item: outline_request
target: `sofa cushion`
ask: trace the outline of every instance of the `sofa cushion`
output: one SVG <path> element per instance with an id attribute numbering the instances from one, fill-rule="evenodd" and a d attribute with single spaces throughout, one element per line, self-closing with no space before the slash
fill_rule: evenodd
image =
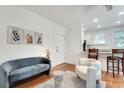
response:
<path id="1" fill-rule="evenodd" d="M 30 66 L 16 69 L 10 72 L 9 79 L 11 81 L 16 81 L 24 79 L 37 74 L 47 70 L 49 69 L 49 65 L 47 64 L 38 64 L 36 65 Z"/>

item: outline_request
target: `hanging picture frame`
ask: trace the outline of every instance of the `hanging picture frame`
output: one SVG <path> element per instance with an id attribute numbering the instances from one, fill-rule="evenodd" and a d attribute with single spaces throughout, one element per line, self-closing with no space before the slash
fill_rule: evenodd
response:
<path id="1" fill-rule="evenodd" d="M 12 44 L 23 44 L 23 29 L 19 28 L 20 27 L 8 26 L 7 29 L 7 43 Z"/>
<path id="2" fill-rule="evenodd" d="M 43 33 L 37 32 L 35 32 L 35 44 L 38 45 L 43 45 Z"/>
<path id="3" fill-rule="evenodd" d="M 24 29 L 24 44 L 26 44 L 30 45 L 34 44 L 35 40 L 35 32 L 32 32 L 34 31 Z"/>

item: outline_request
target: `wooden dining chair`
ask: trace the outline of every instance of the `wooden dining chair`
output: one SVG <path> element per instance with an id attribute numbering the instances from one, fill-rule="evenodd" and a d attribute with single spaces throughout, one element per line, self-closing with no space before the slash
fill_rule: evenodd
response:
<path id="1" fill-rule="evenodd" d="M 108 74 L 110 69 L 111 71 L 112 69 L 113 77 L 115 77 L 115 71 L 118 71 L 118 75 L 120 71 L 120 62 L 122 66 L 122 71 L 124 76 L 124 49 L 112 49 L 112 56 L 107 56 L 107 72 Z M 112 65 L 111 67 L 109 63 L 113 64 Z M 119 56 L 120 55 L 122 56 Z M 115 64 L 116 64 L 116 65 L 115 66 Z"/>
<path id="2" fill-rule="evenodd" d="M 98 58 L 99 52 L 98 54 L 99 50 L 100 49 L 96 49 L 92 48 L 94 49 L 88 49 L 88 58 L 92 58 L 98 60 Z"/>

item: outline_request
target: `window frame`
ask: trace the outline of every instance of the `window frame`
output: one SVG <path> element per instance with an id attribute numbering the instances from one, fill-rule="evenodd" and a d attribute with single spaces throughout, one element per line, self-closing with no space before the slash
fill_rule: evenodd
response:
<path id="1" fill-rule="evenodd" d="M 103 31 L 95 31 L 97 32 L 93 32 L 93 42 L 92 41 L 93 45 L 106 45 L 107 44 L 106 40 L 107 41 L 105 37 L 106 35 L 107 34 Z M 97 33 L 101 33 L 104 34 L 104 41 L 105 43 L 101 44 L 103 43 L 99 44 L 95 44 L 94 41 L 95 43 L 95 37 Z"/>
<path id="2" fill-rule="evenodd" d="M 113 40 L 114 42 L 113 43 L 115 49 L 116 47 L 115 40 L 115 33 L 119 31 L 123 31 L 122 30 L 124 31 L 124 28 L 119 28 L 121 29 L 117 29 L 113 31 Z M 124 49 L 122 48 L 117 48 L 118 49 Z"/>

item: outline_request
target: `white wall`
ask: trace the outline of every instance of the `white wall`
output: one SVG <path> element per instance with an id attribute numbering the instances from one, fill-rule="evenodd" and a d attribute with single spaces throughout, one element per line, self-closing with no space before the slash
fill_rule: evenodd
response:
<path id="1" fill-rule="evenodd" d="M 73 64 L 75 64 L 75 62 L 77 59 L 82 49 L 81 48 L 81 24 L 72 24 L 74 25 L 70 25 L 67 30 L 67 38 L 66 36 L 67 40 L 67 45 L 66 43 L 67 47 L 67 51 L 66 49 L 67 53 L 66 51 L 67 55 L 67 62 Z"/>
<path id="2" fill-rule="evenodd" d="M 52 51 L 53 52 L 55 51 L 54 44 L 54 31 L 55 23 L 44 18 L 40 16 L 22 8 L 15 6 L 0 6 L 0 63 L 5 62 L 7 60 L 18 58 L 30 57 L 39 56 L 43 53 L 43 48 L 50 48 Z M 7 27 L 8 25 L 12 26 L 19 27 L 26 29 L 32 30 L 36 32 L 42 32 L 44 35 L 44 46 L 30 45 L 22 45 L 24 44 L 19 45 L 11 44 L 7 44 Z M 52 59 L 54 59 L 52 63 L 54 65 L 55 56 L 53 56 Z"/>

